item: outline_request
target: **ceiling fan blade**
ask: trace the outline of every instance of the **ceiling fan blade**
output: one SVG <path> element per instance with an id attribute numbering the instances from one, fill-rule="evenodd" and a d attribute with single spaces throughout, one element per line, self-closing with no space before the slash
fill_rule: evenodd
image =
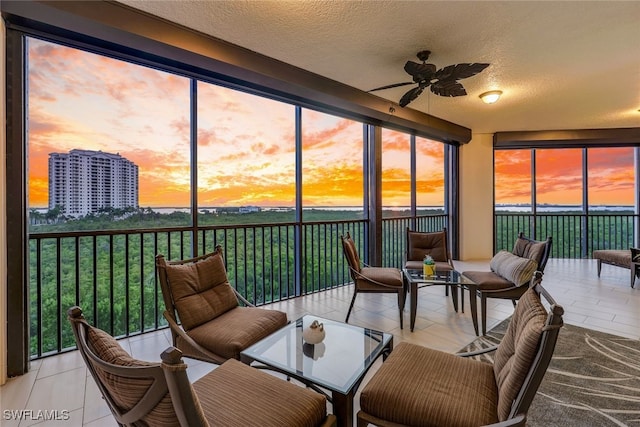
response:
<path id="1" fill-rule="evenodd" d="M 371 92 L 381 90 L 398 87 L 408 85 L 414 84 L 414 82 L 401 82 L 403 83 L 398 83 L 384 86 L 369 90 L 368 92 Z"/>
<path id="2" fill-rule="evenodd" d="M 425 87 L 426 86 L 419 86 L 413 89 L 412 89 L 403 95 L 398 104 L 402 107 L 404 107 L 417 98 L 423 91 Z"/>
<path id="3" fill-rule="evenodd" d="M 491 64 L 483 63 L 462 63 L 445 67 L 435 72 L 433 78 L 441 80 L 449 79 L 453 80 L 457 80 L 473 76 L 479 73 L 489 66 Z"/>
<path id="4" fill-rule="evenodd" d="M 411 61 L 407 61 L 404 67 L 404 69 L 407 73 L 413 77 L 415 82 L 423 80 L 429 80 L 431 76 L 435 73 L 436 67 L 434 64 L 418 63 Z"/>
<path id="5" fill-rule="evenodd" d="M 442 80 L 432 84 L 430 90 L 435 94 L 441 96 L 448 97 L 452 97 L 463 96 L 467 94 L 462 84 L 454 80 Z"/>

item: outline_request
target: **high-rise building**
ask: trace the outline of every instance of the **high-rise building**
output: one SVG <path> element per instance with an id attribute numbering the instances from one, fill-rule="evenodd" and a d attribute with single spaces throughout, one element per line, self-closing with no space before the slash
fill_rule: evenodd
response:
<path id="1" fill-rule="evenodd" d="M 117 208 L 122 209 L 130 207 L 138 209 L 138 166 L 120 155 L 98 151 L 74 149 L 67 153 L 49 153 L 49 210 L 60 206 L 64 215 L 79 217 L 91 213 L 95 213 L 104 208 Z"/>

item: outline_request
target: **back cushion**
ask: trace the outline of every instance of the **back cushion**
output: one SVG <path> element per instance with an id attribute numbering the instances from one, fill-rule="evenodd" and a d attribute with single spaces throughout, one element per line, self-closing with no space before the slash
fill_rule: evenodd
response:
<path id="1" fill-rule="evenodd" d="M 540 265 L 543 257 L 546 246 L 546 242 L 538 242 L 532 241 L 518 237 L 515 243 L 512 253 L 518 256 L 532 259 L 536 261 Z"/>
<path id="2" fill-rule="evenodd" d="M 127 377 L 108 372 L 94 364 L 95 371 L 101 382 L 108 391 L 111 397 L 122 412 L 126 412 L 135 406 L 142 398 L 152 384 L 154 379 L 148 377 L 142 378 L 135 378 Z M 133 367 L 150 367 L 155 366 L 162 376 L 162 369 L 159 365 L 134 359 L 122 348 L 114 338 L 102 330 L 89 326 L 87 333 L 87 338 L 89 346 L 96 355 L 102 360 L 113 365 Z M 180 426 L 168 391 L 157 405 L 146 415 L 142 419 L 150 426 Z"/>
<path id="3" fill-rule="evenodd" d="M 228 281 L 222 255 L 216 252 L 204 259 L 194 263 L 170 265 L 166 266 L 167 279 L 180 320 L 185 330 L 189 330 L 213 319 L 238 306 L 238 300 Z"/>
<path id="4" fill-rule="evenodd" d="M 517 256 L 505 250 L 498 252 L 492 259 L 490 262 L 490 269 L 497 274 L 517 286 L 521 286 L 528 283 L 531 279 L 538 265 L 535 260 L 523 257 Z"/>
<path id="5" fill-rule="evenodd" d="M 344 252 L 350 267 L 359 272 L 361 271 L 361 266 L 355 243 L 351 237 L 343 237 L 343 246 Z"/>
<path id="6" fill-rule="evenodd" d="M 538 296 L 533 289 L 529 289 L 519 300 L 506 332 L 496 351 L 494 362 L 494 373 L 498 389 L 498 414 L 500 421 L 504 421 L 508 417 L 512 404 L 521 388 L 534 359 L 539 346 L 543 328 L 547 317 L 547 313 Z"/>
<path id="7" fill-rule="evenodd" d="M 423 260 L 426 255 L 430 255 L 433 259 L 435 261 L 447 262 L 447 251 L 444 232 L 431 232 L 427 233 L 423 232 L 414 232 L 408 231 L 408 260 Z"/>

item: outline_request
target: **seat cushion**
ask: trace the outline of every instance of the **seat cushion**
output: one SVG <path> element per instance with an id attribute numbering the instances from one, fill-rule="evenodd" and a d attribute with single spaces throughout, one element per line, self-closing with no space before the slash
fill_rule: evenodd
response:
<path id="1" fill-rule="evenodd" d="M 198 343 L 212 352 L 226 358 L 239 359 L 239 353 L 251 345 L 286 325 L 287 317 L 284 312 L 253 307 L 242 307 L 238 306 L 232 310 L 228 311 L 211 321 L 187 331 L 188 335 Z M 182 342 L 178 340 L 178 348 Z"/>
<path id="2" fill-rule="evenodd" d="M 383 283 L 391 287 L 399 288 L 403 288 L 403 278 L 402 273 L 399 269 L 382 267 L 363 267 L 361 271 L 362 275 L 378 282 Z M 372 291 L 388 289 L 388 288 L 376 284 L 361 278 L 357 280 L 358 290 L 368 290 Z"/>
<path id="3" fill-rule="evenodd" d="M 518 256 L 507 251 L 501 250 L 490 260 L 490 267 L 492 271 L 514 284 L 516 286 L 521 286 L 529 282 L 537 268 L 538 264 L 534 259 Z"/>
<path id="4" fill-rule="evenodd" d="M 361 392 L 360 405 L 363 411 L 378 418 L 404 425 L 417 426 L 449 427 L 476 426 L 494 423 L 498 420 L 496 409 L 498 400 L 496 384 L 492 366 L 486 363 L 461 357 L 409 343 L 403 342 L 394 348 L 392 352 Z"/>
<path id="5" fill-rule="evenodd" d="M 632 261 L 632 257 L 631 250 L 594 250 L 592 257 L 595 259 L 599 259 L 606 263 L 612 264 L 620 266 L 631 266 Z"/>
<path id="6" fill-rule="evenodd" d="M 464 271 L 462 274 L 474 283 L 476 284 L 479 290 L 494 290 L 511 288 L 515 285 L 508 280 L 491 271 Z"/>
<path id="7" fill-rule="evenodd" d="M 166 264 L 166 270 L 167 278 L 173 299 L 181 322 L 185 330 L 189 330 L 217 317 L 226 312 L 238 306 L 238 300 L 228 281 L 222 255 L 217 252 L 195 263 L 177 264 Z"/>
<path id="8" fill-rule="evenodd" d="M 499 390 L 498 415 L 501 421 L 507 419 L 513 402 L 522 386 L 533 360 L 536 356 L 542 333 L 547 317 L 547 313 L 538 296 L 533 289 L 529 289 L 520 298 L 504 336 L 494 356 L 494 370 L 496 382 Z"/>
<path id="9" fill-rule="evenodd" d="M 239 427 L 253 426 L 270 427 L 318 426 L 326 417 L 326 400 L 323 395 L 293 384 L 267 373 L 243 364 L 235 360 L 229 360 L 193 384 L 195 390 L 207 419 L 212 426 Z"/>

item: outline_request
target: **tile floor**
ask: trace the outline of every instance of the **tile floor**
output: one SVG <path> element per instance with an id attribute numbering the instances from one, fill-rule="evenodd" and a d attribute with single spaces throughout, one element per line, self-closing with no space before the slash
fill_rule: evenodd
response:
<path id="1" fill-rule="evenodd" d="M 32 362 L 30 373 L 10 380 L 0 390 L 0 424 L 4 427 L 37 425 L 42 426 L 56 425 L 98 427 L 99 426 L 117 426 L 103 401 L 78 352 L 73 352 Z M 595 261 L 551 259 L 547 265 L 543 285 L 565 309 L 565 322 L 610 333 L 640 339 L 640 279 L 636 280 L 636 289 L 629 287 L 629 270 L 603 265 L 601 278 L 597 278 Z M 358 297 L 349 323 L 393 333 L 395 342 L 407 341 L 453 353 L 475 339 L 466 295 L 465 313 L 456 313 L 441 287 L 420 289 L 415 332 L 410 332 L 407 326 L 400 331 L 395 296 L 382 294 L 363 294 Z M 290 319 L 295 319 L 306 313 L 336 320 L 344 320 L 352 294 L 352 287 L 346 287 L 275 304 L 271 306 L 287 312 Z M 170 343 L 169 331 L 163 330 L 119 341 L 136 358 L 152 361 L 159 361 L 159 355 Z M 488 300 L 488 330 L 511 314 L 513 309 L 510 301 Z M 46 421 L 35 419 L 14 420 L 10 410 L 32 410 L 33 418 L 37 418 L 38 410 L 59 410 L 58 415 L 66 420 Z M 189 378 L 193 381 L 210 371 L 215 366 L 187 358 Z M 455 262 L 458 271 L 487 269 L 488 261 Z M 365 379 L 365 383 L 382 361 L 378 360 Z M 408 306 L 404 315 L 405 326 L 409 323 Z"/>

